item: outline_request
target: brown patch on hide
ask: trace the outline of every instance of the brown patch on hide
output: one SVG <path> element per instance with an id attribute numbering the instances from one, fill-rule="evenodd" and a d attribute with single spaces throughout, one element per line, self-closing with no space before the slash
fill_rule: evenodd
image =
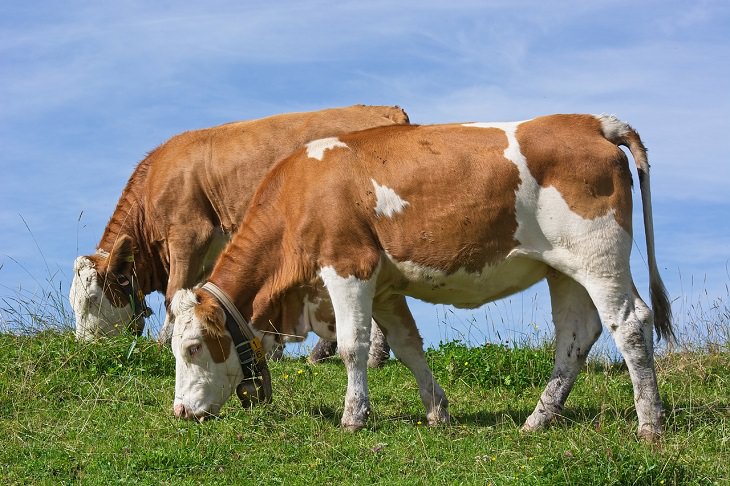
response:
<path id="1" fill-rule="evenodd" d="M 311 303 L 320 300 L 314 316 L 317 321 L 324 323 L 331 323 L 328 327 L 331 332 L 335 333 L 335 320 L 336 322 L 334 311 L 330 297 L 321 280 L 318 279 L 314 285 L 308 288 L 309 292 L 308 297 Z"/>
<path id="2" fill-rule="evenodd" d="M 120 235 L 115 241 L 112 249 L 108 255 L 95 254 L 85 257 L 93 262 L 97 275 L 97 281 L 102 287 L 105 296 L 114 307 L 124 307 L 130 304 L 130 295 L 123 289 L 121 284 L 131 281 L 133 270 L 133 245 L 131 237 L 127 235 Z"/>
<path id="3" fill-rule="evenodd" d="M 232 338 L 227 330 L 225 322 L 226 316 L 222 306 L 215 297 L 199 288 L 196 292 L 196 299 L 198 303 L 193 310 L 195 316 L 201 324 L 201 333 L 204 342 L 211 354 L 212 358 L 215 363 L 222 363 L 230 356 Z"/>
<path id="4" fill-rule="evenodd" d="M 541 187 L 553 187 L 558 190 L 572 211 L 586 219 L 593 219 L 604 216 L 614 209 L 616 222 L 631 235 L 632 221 L 631 176 L 626 155 L 621 149 L 604 137 L 601 122 L 591 115 L 554 115 L 538 118 L 521 124 L 516 132 L 521 151 L 526 158 L 529 171 Z"/>
<path id="5" fill-rule="evenodd" d="M 119 275 L 132 267 L 134 255 L 133 250 L 133 242 L 131 237 L 125 234 L 122 234 L 117 238 L 106 262 L 108 271 L 112 272 Z"/>
<path id="6" fill-rule="evenodd" d="M 216 363 L 222 363 L 226 361 L 230 355 L 232 338 L 229 336 L 213 336 L 203 333 L 203 340 L 211 354 L 212 359 Z"/>
<path id="7" fill-rule="evenodd" d="M 509 141 L 503 130 L 496 128 L 479 128 L 456 125 L 402 126 L 382 127 L 340 137 L 357 156 L 357 170 L 363 173 L 355 200 L 362 200 L 362 209 L 371 220 L 383 248 L 397 261 L 410 261 L 451 274 L 462 268 L 470 272 L 480 272 L 486 265 L 501 261 L 519 243 L 513 238 L 517 228 L 515 191 L 520 182 L 518 168 L 503 155 Z M 377 196 L 372 180 L 392 190 L 409 205 L 390 217 L 376 214 Z M 329 164 L 348 165 L 346 161 L 330 161 Z M 345 158 L 348 152 L 340 152 L 339 157 Z"/>
<path id="8" fill-rule="evenodd" d="M 335 332 L 335 320 L 334 311 L 328 294 L 321 280 L 317 279 L 313 283 L 295 287 L 286 292 L 272 307 L 271 315 L 265 321 L 257 317 L 257 328 L 262 331 L 277 334 L 277 340 L 281 342 L 283 338 L 290 337 L 307 338 L 298 331 L 300 321 L 303 317 L 305 299 L 311 303 L 320 302 L 313 316 L 318 322 L 332 323 L 329 327 L 331 332 Z"/>
<path id="9" fill-rule="evenodd" d="M 194 315 L 201 324 L 203 334 L 213 337 L 218 338 L 230 336 L 226 328 L 225 321 L 225 312 L 219 301 L 212 295 L 201 289 L 195 291 L 196 299 L 198 303 L 193 309 Z"/>
<path id="10" fill-rule="evenodd" d="M 377 126 L 408 122 L 408 115 L 400 107 L 355 105 L 312 112 L 289 113 L 253 120 L 240 121 L 203 129 L 187 131 L 174 136 L 154 150 L 139 164 L 131 176 L 104 231 L 98 247 L 109 250 L 121 233 L 131 234 L 137 246 L 138 287 L 147 294 L 155 290 L 165 292 L 168 304 L 177 290 L 190 287 L 202 280 L 210 269 L 201 265 L 214 240 L 214 234 L 220 228 L 227 232 L 235 232 L 259 183 L 275 163 L 309 141 Z M 115 305 L 124 305 L 129 300 L 110 288 L 109 295 Z"/>
<path id="11" fill-rule="evenodd" d="M 289 336 L 297 336 L 303 338 L 307 336 L 300 336 L 297 330 L 297 326 L 302 315 L 304 307 L 304 291 L 300 288 L 295 288 L 288 292 L 280 299 L 279 304 L 280 310 L 278 318 L 268 320 L 269 332 L 275 333 L 278 342 L 283 342 L 283 339 Z"/>

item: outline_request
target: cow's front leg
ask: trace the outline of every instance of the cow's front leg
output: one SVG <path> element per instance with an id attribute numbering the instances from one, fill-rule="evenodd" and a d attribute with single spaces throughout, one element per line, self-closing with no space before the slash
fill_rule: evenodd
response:
<path id="1" fill-rule="evenodd" d="M 177 225 L 171 230 L 168 237 L 169 259 L 169 273 L 165 295 L 166 310 L 169 310 L 169 305 L 175 293 L 180 289 L 191 288 L 201 281 L 211 270 L 217 256 L 223 248 L 222 241 L 227 241 L 227 237 L 220 231 L 216 232 L 210 224 L 198 224 L 193 230 L 183 225 Z M 158 334 L 158 341 L 162 344 L 170 345 L 172 338 L 173 325 L 168 311 L 166 315 L 163 325 Z M 199 221 L 206 221 L 203 217 Z M 190 215 L 191 219 L 195 215 Z"/>
<path id="2" fill-rule="evenodd" d="M 348 382 L 341 425 L 347 430 L 356 431 L 364 427 L 370 412 L 370 405 L 368 393 L 367 370 L 372 312 L 372 306 L 375 289 L 376 272 L 367 280 L 362 280 L 352 276 L 342 277 L 331 267 L 326 267 L 321 270 L 321 276 L 331 297 L 337 324 L 337 343 L 340 354 L 347 370 Z"/>

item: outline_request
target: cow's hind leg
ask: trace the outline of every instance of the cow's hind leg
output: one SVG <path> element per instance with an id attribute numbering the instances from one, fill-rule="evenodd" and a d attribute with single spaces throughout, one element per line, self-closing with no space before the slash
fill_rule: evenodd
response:
<path id="1" fill-rule="evenodd" d="M 337 345 L 336 341 L 330 341 L 323 338 L 319 338 L 316 344 L 310 353 L 309 357 L 309 361 L 315 364 L 321 362 L 330 358 L 336 354 L 337 350 Z"/>
<path id="2" fill-rule="evenodd" d="M 444 392 L 433 376 L 432 372 L 426 361 L 423 349 L 423 342 L 412 315 L 408 307 L 404 295 L 392 295 L 383 300 L 377 299 L 374 310 L 375 318 L 382 328 L 388 342 L 396 357 L 408 367 L 414 375 L 419 388 L 419 392 L 426 411 L 427 420 L 430 425 L 449 422 L 448 402 Z"/>
<path id="3" fill-rule="evenodd" d="M 370 340 L 371 342 L 368 363 L 368 367 L 373 368 L 381 367 L 389 358 L 390 350 L 382 331 L 375 321 L 372 321 Z M 310 363 L 318 363 L 334 356 L 337 351 L 337 345 L 336 341 L 329 341 L 321 337 L 312 350 L 309 356 Z"/>
<path id="4" fill-rule="evenodd" d="M 370 412 L 370 405 L 368 393 L 367 366 L 370 338 L 373 302 L 377 272 L 368 280 L 361 280 L 353 276 L 340 277 L 332 267 L 326 267 L 321 270 L 320 274 L 330 295 L 334 310 L 337 328 L 337 346 L 347 371 L 348 383 L 341 425 L 346 429 L 355 431 L 364 427 Z"/>
<path id="5" fill-rule="evenodd" d="M 662 431 L 662 422 L 663 414 L 661 401 L 659 395 L 653 357 L 653 313 L 639 296 L 629 276 L 628 282 L 599 279 L 587 282 L 586 286 L 597 308 L 604 326 L 609 330 L 626 363 L 632 382 L 634 394 L 634 401 L 639 422 L 637 435 L 644 440 L 652 441 L 658 438 Z"/>
<path id="6" fill-rule="evenodd" d="M 540 429 L 547 425 L 553 418 L 562 414 L 565 402 L 592 346 L 601 334 L 601 324 L 597 310 L 585 288 L 569 277 L 552 270 L 548 277 L 556 339 L 555 364 L 551 377 L 534 410 L 523 425 L 522 430 L 529 431 Z"/>
<path id="7" fill-rule="evenodd" d="M 368 366 L 370 368 L 377 368 L 383 366 L 389 358 L 390 354 L 390 348 L 383 332 L 374 319 L 371 326 L 371 333 L 370 338 L 371 344 L 369 353 Z"/>

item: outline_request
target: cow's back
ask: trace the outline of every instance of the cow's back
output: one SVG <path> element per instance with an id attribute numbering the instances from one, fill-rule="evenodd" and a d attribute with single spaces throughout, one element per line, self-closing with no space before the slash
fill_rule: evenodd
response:
<path id="1" fill-rule="evenodd" d="M 257 120 L 236 122 L 205 129 L 186 132 L 174 137 L 150 154 L 150 163 L 144 196 L 148 219 L 155 227 L 155 232 L 164 238 L 170 226 L 195 224 L 195 218 L 203 218 L 223 227 L 224 231 L 235 231 L 258 183 L 273 164 L 310 140 L 376 126 L 408 122 L 408 116 L 399 107 L 355 105 L 350 107 L 329 109 L 316 112 L 294 113 L 274 116 Z"/>
<path id="2" fill-rule="evenodd" d="M 630 175 L 625 154 L 602 135 L 600 123 L 590 115 L 557 115 L 516 123 L 381 127 L 341 136 L 324 151 L 311 154 L 304 150 L 279 166 L 284 184 L 279 192 L 289 203 L 286 210 L 290 223 L 300 229 L 299 238 L 308 252 L 316 256 L 320 266 L 336 260 L 348 248 L 368 248 L 373 251 L 363 253 L 363 259 L 372 260 L 366 253 L 385 251 L 394 261 L 412 262 L 450 274 L 462 269 L 469 273 L 477 273 L 502 261 L 515 250 L 540 245 L 539 252 L 570 234 L 542 235 L 541 222 L 561 215 L 540 199 L 547 192 L 556 191 L 571 213 L 587 220 L 608 216 L 617 223 L 616 228 L 630 233 L 631 209 Z"/>

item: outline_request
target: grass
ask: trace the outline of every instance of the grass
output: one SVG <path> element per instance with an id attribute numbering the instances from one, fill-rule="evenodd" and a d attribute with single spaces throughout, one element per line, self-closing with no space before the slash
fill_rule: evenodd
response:
<path id="1" fill-rule="evenodd" d="M 428 360 L 450 400 L 451 426 L 427 427 L 415 382 L 409 371 L 396 360 L 368 373 L 373 411 L 367 429 L 351 435 L 339 428 L 346 382 L 345 370 L 338 358 L 314 367 L 295 357 L 271 364 L 275 400 L 269 405 L 244 411 L 234 399 L 224 406 L 220 419 L 200 424 L 175 419 L 171 413 L 174 390 L 174 359 L 170 351 L 151 339 L 123 336 L 94 344 L 75 342 L 62 288 L 53 284 L 46 293 L 5 298 L 0 303 L 0 472 L 2 484 L 241 484 L 312 484 L 326 481 L 341 484 L 462 484 L 609 485 L 730 484 L 730 296 L 681 304 L 682 345 L 670 351 L 663 349 L 657 359 L 659 385 L 666 411 L 666 433 L 660 444 L 648 445 L 635 440 L 636 421 L 629 373 L 615 356 L 593 356 L 568 399 L 564 416 L 546 431 L 524 435 L 518 428 L 533 409 L 552 369 L 552 351 L 549 339 L 521 341 L 518 346 L 507 341 L 473 347 L 452 338 L 427 352 Z"/>
<path id="2" fill-rule="evenodd" d="M 220 419 L 200 424 L 174 419 L 171 409 L 174 387 L 174 360 L 170 351 L 145 338 L 120 337 L 95 345 L 77 343 L 69 331 L 51 330 L 27 335 L 0 334 L 0 471 L 4 484 L 127 484 L 227 484 L 254 481 L 261 484 L 309 484 L 325 481 L 354 484 L 722 484 L 730 481 L 730 353 L 726 350 L 673 353 L 657 360 L 660 385 L 667 412 L 667 433 L 660 445 L 648 446 L 635 440 L 636 421 L 629 376 L 620 364 L 590 364 L 569 398 L 565 417 L 546 432 L 522 434 L 517 428 L 532 410 L 550 372 L 551 352 L 549 345 L 525 349 L 508 346 L 468 347 L 451 342 L 429 352 L 429 358 L 451 401 L 452 426 L 427 428 L 415 383 L 407 369 L 394 360 L 369 374 L 373 414 L 366 430 L 351 435 L 338 428 L 347 377 L 339 359 L 313 367 L 300 358 L 271 363 L 275 400 L 268 406 L 244 411 L 233 399 L 224 408 Z M 496 364 L 492 369 L 495 382 L 474 369 L 481 359 Z"/>

